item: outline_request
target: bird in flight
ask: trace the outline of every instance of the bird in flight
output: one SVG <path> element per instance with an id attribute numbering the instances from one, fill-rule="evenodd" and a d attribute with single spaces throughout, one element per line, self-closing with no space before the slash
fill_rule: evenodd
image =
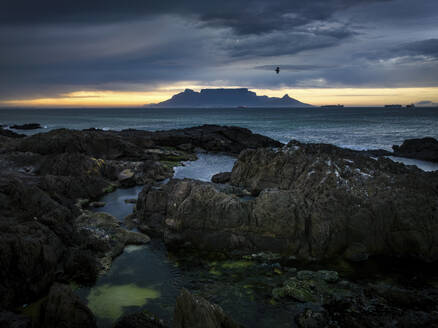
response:
<path id="1" fill-rule="evenodd" d="M 275 70 L 278 75 L 280 71 L 280 67 L 277 67 Z"/>

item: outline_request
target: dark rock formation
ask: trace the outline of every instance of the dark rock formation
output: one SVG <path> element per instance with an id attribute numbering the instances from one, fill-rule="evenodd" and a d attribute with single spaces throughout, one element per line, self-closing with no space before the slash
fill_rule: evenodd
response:
<path id="1" fill-rule="evenodd" d="M 241 328 L 242 326 L 238 324 L 226 315 L 221 307 L 215 304 L 213 304 L 201 297 L 190 294 L 186 289 L 182 289 L 182 290 L 176 301 L 174 320 L 174 327 L 177 328 Z"/>
<path id="2" fill-rule="evenodd" d="M 94 316 L 87 306 L 82 303 L 78 296 L 74 294 L 69 286 L 57 283 L 55 283 L 51 288 L 46 301 L 42 305 L 40 316 L 40 326 L 46 328 L 92 328 L 96 327 L 96 324 Z"/>
<path id="3" fill-rule="evenodd" d="M 207 151 L 222 152 L 234 154 L 238 154 L 245 149 L 254 149 L 262 147 L 281 147 L 281 143 L 272 139 L 258 134 L 254 134 L 249 130 L 244 128 L 231 126 L 204 125 L 202 126 L 177 130 L 161 131 L 153 132 L 150 135 L 155 144 L 162 146 L 170 146 L 175 147 L 189 144 L 193 146 L 207 150 Z"/>
<path id="4" fill-rule="evenodd" d="M 242 152 L 232 171 L 231 185 L 252 192 L 253 199 L 241 197 L 236 193 L 224 190 L 213 184 L 190 180 L 172 181 L 160 188 L 144 188 L 137 203 L 137 216 L 141 224 L 164 233 L 164 238 L 168 245 L 178 247 L 189 245 L 200 249 L 252 251 L 263 250 L 286 253 L 305 259 L 343 257 L 359 260 L 375 255 L 418 258 L 427 261 L 438 260 L 438 213 L 436 207 L 438 196 L 438 173 L 427 173 L 383 158 L 375 160 L 356 152 L 324 144 L 302 144 L 292 141 L 286 148 L 277 151 L 268 149 L 248 150 Z"/>
<path id="5" fill-rule="evenodd" d="M 192 152 L 196 147 L 226 152 L 237 153 L 246 147 L 271 146 L 279 143 L 263 136 L 252 134 L 249 130 L 230 127 L 204 126 L 183 130 L 153 132 L 130 130 L 120 132 L 91 129 L 84 131 L 62 129 L 20 138 L 12 136 L 0 136 L 0 264 L 0 296 L 0 308 L 11 310 L 25 303 L 29 304 L 45 295 L 53 283 L 58 280 L 67 281 L 73 280 L 83 284 L 93 283 L 99 272 L 108 268 L 113 257 L 120 253 L 126 244 L 147 242 L 149 237 L 124 230 L 115 218 L 101 214 L 94 214 L 85 210 L 85 205 L 120 186 L 143 184 L 151 185 L 172 175 L 172 167 L 181 161 L 195 159 L 196 155 Z"/>
<path id="6" fill-rule="evenodd" d="M 428 137 L 430 138 L 414 139 L 409 139 L 404 141 L 401 146 L 395 145 L 393 147 L 394 152 L 394 156 L 411 158 L 423 160 L 427 161 L 438 162 L 438 140 Z"/>
<path id="7" fill-rule="evenodd" d="M 294 317 L 297 325 L 304 328 L 341 327 L 415 327 L 438 326 L 438 313 L 434 310 L 438 303 L 437 290 L 429 289 L 414 290 L 382 284 L 376 285 L 361 285 L 345 280 L 326 280 L 321 272 L 302 271 L 297 273 L 295 277 L 291 277 L 284 281 L 283 286 L 273 289 L 273 296 L 280 301 L 288 299 L 303 303 L 302 310 Z M 324 271 L 328 273 L 337 274 L 336 272 Z"/>
<path id="8" fill-rule="evenodd" d="M 40 124 L 38 123 L 25 123 L 27 124 L 19 125 L 13 125 L 9 128 L 15 129 L 24 130 L 29 130 L 40 129 L 42 128 Z"/>
<path id="9" fill-rule="evenodd" d="M 175 95 L 170 99 L 157 104 L 148 105 L 147 107 L 162 108 L 171 108 L 215 107 L 235 107 L 239 106 L 258 107 L 312 107 L 311 105 L 303 103 L 286 95 L 281 98 L 262 96 L 258 96 L 253 92 L 245 88 L 241 88 L 239 89 L 202 89 L 199 93 L 187 88 L 185 91 Z"/>
<path id="10" fill-rule="evenodd" d="M 230 181 L 231 177 L 231 172 L 224 172 L 213 175 L 213 176 L 211 180 L 215 183 L 226 183 Z"/>
<path id="11" fill-rule="evenodd" d="M 247 148 L 276 147 L 283 145 L 267 137 L 256 134 L 245 128 L 210 125 L 205 125 L 197 127 L 175 130 L 150 132 L 137 130 L 107 131 L 92 129 L 81 131 L 63 129 L 53 130 L 47 133 L 37 134 L 23 139 L 17 147 L 19 151 L 28 151 L 44 155 L 68 153 L 77 153 L 86 154 L 95 158 L 119 160 L 148 160 L 152 159 L 159 160 L 191 160 L 182 150 L 167 151 L 156 149 L 161 146 L 174 147 L 181 147 L 192 150 L 195 146 L 210 151 L 224 152 L 238 154 L 242 150 Z"/>

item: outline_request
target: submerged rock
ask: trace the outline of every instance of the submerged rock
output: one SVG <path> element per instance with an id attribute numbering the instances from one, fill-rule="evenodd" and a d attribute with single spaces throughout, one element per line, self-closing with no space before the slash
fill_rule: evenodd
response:
<path id="1" fill-rule="evenodd" d="M 213 175 L 213 176 L 211 180 L 215 183 L 226 183 L 230 181 L 231 177 L 231 172 L 222 172 L 224 173 L 220 173 Z"/>
<path id="2" fill-rule="evenodd" d="M 38 123 L 25 123 L 27 124 L 17 125 L 13 125 L 9 128 L 23 130 L 29 130 L 40 129 L 43 127 Z"/>
<path id="3" fill-rule="evenodd" d="M 190 294 L 187 290 L 183 288 L 176 301 L 174 320 L 174 328 L 239 328 L 243 327 L 235 322 L 225 314 L 223 310 L 219 305 L 213 304 L 201 297 Z"/>

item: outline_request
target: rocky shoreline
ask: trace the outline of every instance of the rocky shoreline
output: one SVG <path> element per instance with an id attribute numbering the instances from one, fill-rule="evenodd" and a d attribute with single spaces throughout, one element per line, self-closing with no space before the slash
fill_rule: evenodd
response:
<path id="1" fill-rule="evenodd" d="M 333 261 L 359 262 L 378 256 L 435 263 L 438 258 L 438 172 L 426 172 L 380 157 L 376 159 L 364 153 L 324 144 L 303 144 L 293 140 L 286 145 L 243 128 L 206 125 L 187 129 L 152 132 L 134 130 L 106 131 L 91 129 L 80 131 L 61 129 L 26 137 L 1 128 L 0 139 L 0 194 L 1 204 L 0 254 L 1 274 L 0 325 L 7 327 L 60 327 L 95 327 L 94 316 L 70 290 L 69 283 L 90 285 L 110 267 L 112 259 L 119 255 L 126 245 L 148 243 L 150 236 L 163 239 L 168 248 L 178 253 L 209 252 L 219 253 L 226 258 L 248 258 L 256 262 L 259 254 L 270 254 L 281 264 L 285 259 L 310 263 Z M 438 291 L 431 286 L 409 287 L 381 284 L 364 285 L 344 280 L 334 271 L 317 271 L 295 270 L 287 263 L 281 270 L 283 284 L 272 289 L 272 298 L 277 302 L 294 302 L 295 315 L 291 319 L 291 326 L 311 327 L 417 327 L 438 325 Z M 174 167 L 183 161 L 194 160 L 198 151 L 217 152 L 239 156 L 233 170 L 216 175 L 212 182 L 171 179 Z M 220 308 L 183 291 L 176 304 L 174 327 L 196 327 L 191 322 L 206 320 L 200 327 L 239 327 Z M 91 212 L 89 205 L 116 188 L 144 185 L 129 221 L 139 232 L 127 231 L 117 219 L 108 214 Z M 428 138 L 421 141 L 407 141 L 394 152 L 408 157 L 434 160 L 435 142 Z M 143 313 L 120 321 L 116 327 L 164 327 L 162 322 Z M 32 303 L 44 296 L 36 319 L 32 320 L 16 312 L 22 305 Z M 171 178 L 167 184 L 158 182 Z M 271 259 L 261 256 L 266 263 Z"/>

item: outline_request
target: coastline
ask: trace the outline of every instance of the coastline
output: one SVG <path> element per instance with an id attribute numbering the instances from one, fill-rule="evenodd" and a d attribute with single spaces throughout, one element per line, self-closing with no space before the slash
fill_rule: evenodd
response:
<path id="1" fill-rule="evenodd" d="M 121 254 L 126 245 L 148 243 L 149 237 L 162 239 L 182 262 L 191 263 L 197 257 L 214 272 L 224 275 L 248 275 L 247 266 L 256 268 L 261 283 L 273 274 L 277 279 L 268 287 L 272 292 L 270 299 L 279 304 L 294 304 L 303 311 L 294 314 L 298 326 L 311 319 L 325 324 L 331 320 L 338 320 L 341 326 L 348 326 L 348 320 L 382 322 L 402 309 L 408 314 L 397 316 L 398 320 L 427 324 L 437 320 L 433 307 L 438 303 L 428 282 L 419 287 L 397 283 L 381 285 L 377 278 L 375 286 L 344 280 L 345 273 L 332 271 L 337 265 L 315 268 L 315 263 L 339 262 L 348 267 L 354 267 L 354 263 L 380 256 L 436 263 L 435 240 L 430 235 L 438 219 L 430 204 L 437 196 L 433 188 L 438 178 L 438 172 L 429 173 L 383 158 L 389 154 L 381 151 L 377 160 L 369 158 L 376 153 L 354 151 L 329 145 L 306 144 L 293 141 L 285 146 L 274 140 L 237 127 L 202 126 L 179 130 L 153 132 L 129 130 L 119 132 L 90 129 L 82 131 L 58 130 L 27 137 L 0 136 L 2 196 L 6 205 L 2 213 L 2 249 L 11 251 L 5 253 L 4 295 L 1 306 L 8 315 L 24 303 L 32 303 L 48 292 L 76 297 L 55 283 L 75 282 L 84 285 L 92 285 L 97 277 L 110 269 L 112 259 Z M 186 179 L 161 182 L 173 176 L 173 167 L 187 160 L 194 161 L 201 150 L 211 153 L 224 153 L 238 159 L 230 176 L 220 184 Z M 89 210 L 86 205 L 117 188 L 144 185 L 136 203 L 134 215 L 128 220 L 137 231 L 129 231 L 110 215 L 102 215 Z M 60 311 L 49 300 L 39 310 L 45 313 L 35 324 L 44 326 L 53 311 Z M 373 219 L 381 225 L 381 239 L 390 238 L 389 244 L 376 243 L 376 230 L 367 230 Z M 354 311 L 360 315 L 347 314 L 350 308 L 344 306 L 333 311 L 333 305 L 355 299 Z M 387 312 L 366 311 L 366 307 L 374 302 L 388 308 Z M 384 211 L 390 204 L 397 215 L 391 215 L 391 224 L 387 223 L 389 212 Z M 403 221 L 404 234 L 393 227 L 398 219 Z M 87 311 L 87 326 L 93 326 L 93 314 Z M 378 300 L 365 296 L 370 290 L 380 295 Z M 303 303 L 317 304 L 318 310 L 301 307 Z M 353 236 L 344 227 L 358 224 Z M 368 211 L 362 212 L 353 208 L 357 201 Z M 28 264 L 26 268 L 11 259 L 18 257 Z M 412 308 L 400 302 L 416 299 Z M 335 311 L 343 313 L 347 319 L 336 319 Z M 74 309 L 64 313 L 74 321 Z M 219 263 L 211 267 L 211 255 Z M 416 213 L 416 222 L 412 222 L 412 213 Z M 428 228 L 414 229 L 415 224 Z M 361 215 L 351 219 L 355 211 Z"/>

